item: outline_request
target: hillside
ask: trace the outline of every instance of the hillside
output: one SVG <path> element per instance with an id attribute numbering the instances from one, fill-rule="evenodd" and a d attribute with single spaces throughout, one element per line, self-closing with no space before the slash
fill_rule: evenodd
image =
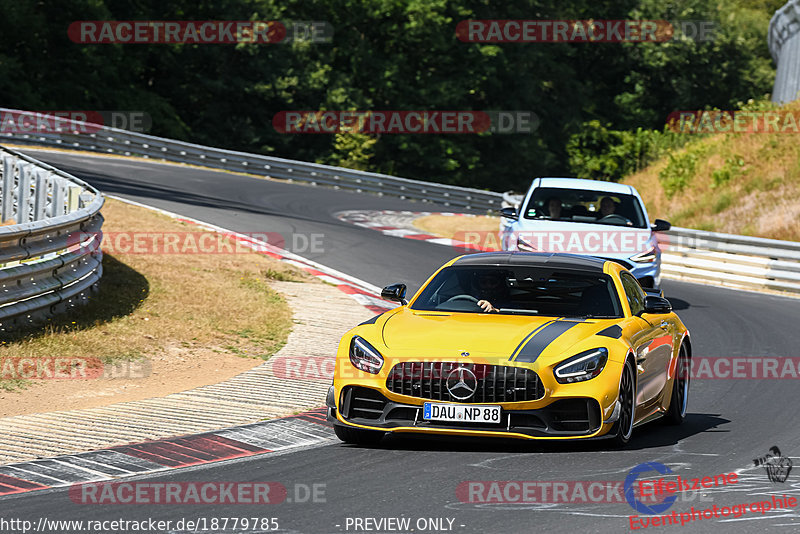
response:
<path id="1" fill-rule="evenodd" d="M 705 135 L 657 161 L 641 171 L 626 178 L 624 182 L 637 188 L 644 199 L 651 219 L 662 218 L 677 226 L 729 233 L 788 240 L 800 241 L 800 138 L 798 133 L 739 133 Z M 800 105 L 794 103 L 784 109 L 800 115 Z"/>

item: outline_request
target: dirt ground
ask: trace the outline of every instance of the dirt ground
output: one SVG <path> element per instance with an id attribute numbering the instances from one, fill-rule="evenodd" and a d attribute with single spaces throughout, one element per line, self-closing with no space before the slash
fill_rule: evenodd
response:
<path id="1" fill-rule="evenodd" d="M 133 401 L 162 396 L 223 381 L 263 363 L 260 359 L 246 358 L 205 348 L 188 348 L 174 346 L 149 358 L 149 365 L 135 362 L 129 365 L 119 364 L 116 374 L 119 378 L 43 380 L 33 380 L 27 389 L 11 392 L 0 390 L 0 417 L 57 411 L 100 407 L 115 403 Z M 124 369 L 128 375 L 150 375 L 140 378 L 123 378 Z"/>

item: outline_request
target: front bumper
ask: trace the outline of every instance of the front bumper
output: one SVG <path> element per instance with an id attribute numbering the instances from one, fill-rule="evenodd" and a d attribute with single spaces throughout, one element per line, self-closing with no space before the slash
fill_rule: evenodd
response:
<path id="1" fill-rule="evenodd" d="M 376 389 L 360 386 L 345 386 L 338 396 L 338 410 L 333 392 L 328 397 L 328 419 L 336 424 L 351 426 L 373 430 L 396 432 L 416 432 L 440 434 L 507 437 L 529 439 L 569 439 L 598 437 L 606 433 L 614 426 L 612 422 L 604 423 L 600 404 L 594 398 L 564 398 L 555 400 L 540 409 L 510 409 L 504 406 L 500 423 L 473 423 L 426 421 L 422 419 L 422 405 L 393 401 Z"/>
<path id="2" fill-rule="evenodd" d="M 632 265 L 629 269 L 634 276 L 646 287 L 659 288 L 661 284 L 661 259 L 660 254 L 655 262 L 647 263 L 638 263 L 628 262 Z"/>

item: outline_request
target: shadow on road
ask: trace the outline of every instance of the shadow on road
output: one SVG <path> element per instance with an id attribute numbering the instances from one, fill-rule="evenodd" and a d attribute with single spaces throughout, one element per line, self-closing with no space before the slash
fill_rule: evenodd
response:
<path id="1" fill-rule="evenodd" d="M 688 309 L 693 306 L 688 302 L 682 299 L 674 297 L 668 297 L 667 298 L 672 306 L 673 311 L 679 311 Z"/>

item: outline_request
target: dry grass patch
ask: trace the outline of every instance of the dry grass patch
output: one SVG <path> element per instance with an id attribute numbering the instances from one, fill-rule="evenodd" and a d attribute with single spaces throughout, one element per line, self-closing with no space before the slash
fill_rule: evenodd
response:
<path id="1" fill-rule="evenodd" d="M 637 188 L 643 197 L 651 219 L 662 218 L 670 221 L 676 226 L 786 240 L 800 241 L 800 145 L 797 134 L 787 133 L 717 134 L 691 143 L 673 154 L 673 159 L 692 163 L 684 187 L 672 193 L 664 177 L 676 177 L 675 168 L 667 169 L 670 164 L 669 156 L 660 160 L 642 171 L 627 178 L 623 181 Z M 794 103 L 782 108 L 797 113 L 800 103 Z"/>
<path id="2" fill-rule="evenodd" d="M 287 264 L 256 253 L 231 254 L 106 254 L 103 261 L 104 271 L 99 293 L 84 307 L 71 316 L 59 317 L 42 328 L 18 333 L 0 344 L 0 358 L 19 357 L 41 358 L 54 357 L 98 358 L 104 362 L 143 358 L 158 358 L 180 346 L 184 359 L 195 350 L 263 359 L 273 355 L 285 342 L 292 325 L 291 312 L 286 303 L 268 284 L 269 279 L 314 281 L 309 275 Z M 177 221 L 164 215 L 109 199 L 103 211 L 105 217 L 104 232 L 198 232 L 198 227 Z M 17 380 L 0 380 L 0 388 L 12 389 L 25 384 Z"/>

